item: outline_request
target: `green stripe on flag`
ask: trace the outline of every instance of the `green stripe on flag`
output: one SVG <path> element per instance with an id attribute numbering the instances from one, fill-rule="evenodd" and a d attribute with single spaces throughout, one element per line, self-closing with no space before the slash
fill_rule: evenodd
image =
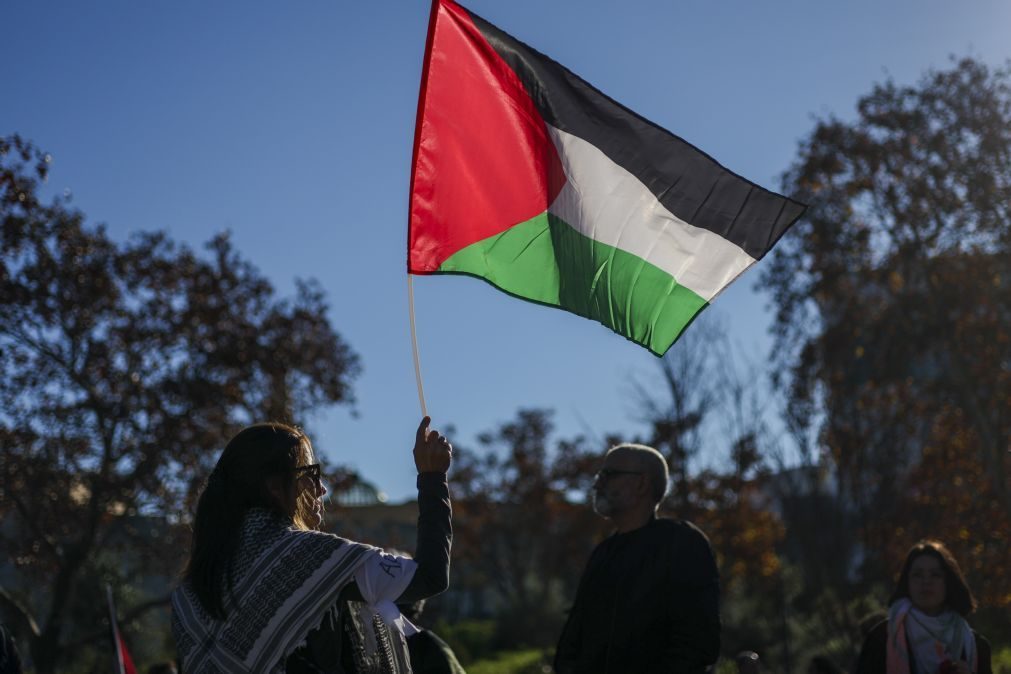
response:
<path id="1" fill-rule="evenodd" d="M 439 272 L 469 274 L 483 278 L 502 290 L 524 299 L 561 308 L 597 321 L 661 356 L 707 303 L 702 297 L 677 283 L 671 275 L 639 257 L 589 238 L 553 214 L 543 213 L 534 218 L 456 252 L 439 267 Z"/>

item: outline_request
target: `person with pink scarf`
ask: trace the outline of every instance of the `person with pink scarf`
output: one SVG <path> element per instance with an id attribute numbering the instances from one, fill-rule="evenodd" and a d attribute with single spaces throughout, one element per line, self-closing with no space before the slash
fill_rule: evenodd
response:
<path id="1" fill-rule="evenodd" d="M 888 618 L 874 627 L 866 638 L 854 674 L 992 674 L 990 647 L 986 639 L 971 629 L 965 618 L 976 608 L 976 602 L 954 557 L 940 541 L 924 540 L 915 544 L 908 552 L 896 587 L 889 600 Z"/>

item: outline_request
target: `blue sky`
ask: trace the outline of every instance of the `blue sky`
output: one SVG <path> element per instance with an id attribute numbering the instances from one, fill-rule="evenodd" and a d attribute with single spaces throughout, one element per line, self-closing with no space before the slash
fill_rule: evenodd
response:
<path id="1" fill-rule="evenodd" d="M 340 409 L 306 420 L 318 446 L 335 461 L 352 464 L 396 500 L 413 493 L 412 436 L 419 414 L 408 335 L 405 259 L 407 192 L 418 87 L 429 7 L 427 0 L 265 2 L 14 1 L 5 3 L 0 56 L 5 67 L 0 104 L 0 134 L 19 132 L 54 154 L 51 189 L 72 191 L 75 205 L 119 240 L 139 229 L 162 229 L 194 246 L 229 228 L 238 249 L 288 295 L 296 277 L 315 277 L 328 291 L 334 325 L 363 358 L 364 371 L 356 386 L 358 417 Z M 472 0 L 466 7 L 562 63 L 614 98 L 698 146 L 735 172 L 773 189 L 817 116 L 853 117 L 856 98 L 887 77 L 911 84 L 929 67 L 945 67 L 950 55 L 972 55 L 994 65 L 1011 58 L 1011 1 L 904 0 L 843 2 L 670 0 Z M 463 441 L 512 417 L 518 407 L 552 407 L 562 435 L 639 432 L 628 381 L 652 377 L 657 361 L 649 352 L 582 318 L 511 299 L 475 279 L 427 276 L 414 282 L 427 405 L 437 424 L 453 423 Z M 743 356 L 762 358 L 771 348 L 767 299 L 752 289 L 760 271 L 752 269 L 714 303 Z"/>

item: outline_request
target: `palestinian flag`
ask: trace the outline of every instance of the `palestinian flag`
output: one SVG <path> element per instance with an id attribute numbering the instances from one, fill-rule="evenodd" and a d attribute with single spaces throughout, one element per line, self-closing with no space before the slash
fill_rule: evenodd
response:
<path id="1" fill-rule="evenodd" d="M 514 296 L 567 310 L 595 320 L 661 356 L 693 319 L 730 283 L 765 254 L 802 213 L 804 206 L 743 179 L 688 143 L 607 97 L 565 68 L 450 0 L 433 1 L 422 77 L 411 180 L 408 271 L 414 274 L 455 273 L 479 277 Z"/>

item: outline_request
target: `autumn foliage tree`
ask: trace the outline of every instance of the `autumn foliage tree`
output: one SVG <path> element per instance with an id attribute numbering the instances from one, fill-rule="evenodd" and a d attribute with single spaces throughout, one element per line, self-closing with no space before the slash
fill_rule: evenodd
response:
<path id="1" fill-rule="evenodd" d="M 763 374 L 759 369 L 745 363 L 727 339 L 725 328 L 717 318 L 710 316 L 697 321 L 658 363 L 657 377 L 635 383 L 638 416 L 649 428 L 645 437 L 634 439 L 657 449 L 664 456 L 672 473 L 669 494 L 661 506 L 661 513 L 695 522 L 709 536 L 717 556 L 724 586 L 745 583 L 756 587 L 774 577 L 780 566 L 776 548 L 783 535 L 782 524 L 769 509 L 770 499 L 763 487 L 772 450 L 767 426 Z"/>
<path id="2" fill-rule="evenodd" d="M 184 521 L 199 485 L 229 434 L 251 421 L 266 419 L 297 421 L 321 405 L 351 402 L 351 383 L 359 368 L 357 357 L 327 322 L 327 303 L 318 285 L 302 281 L 293 300 L 279 299 L 269 281 L 235 251 L 227 235 L 212 239 L 204 256 L 160 233 L 141 233 L 120 244 L 99 227 L 92 226 L 62 198 L 45 204 L 39 193 L 49 167 L 49 157 L 17 136 L 0 140 L 0 452 L 0 507 L 3 562 L 21 582 L 0 589 L 0 607 L 24 636 L 38 672 L 49 672 L 67 666 L 89 640 L 102 635 L 103 603 L 94 601 L 100 583 L 140 573 L 172 575 L 184 544 L 172 523 Z M 138 514 L 155 515 L 165 525 L 157 533 L 130 525 Z M 98 564 L 114 553 L 116 564 Z"/>
<path id="3" fill-rule="evenodd" d="M 457 447 L 453 470 L 454 510 L 456 539 L 454 547 L 454 582 L 492 590 L 499 627 L 498 641 L 504 645 L 553 646 L 588 554 L 606 531 L 606 525 L 583 500 L 603 452 L 597 447 L 588 447 L 584 439 L 558 440 L 552 438 L 551 412 L 539 409 L 520 409 L 514 418 L 481 435 L 474 449 Z"/>
<path id="4" fill-rule="evenodd" d="M 1011 543 L 1011 197 L 1011 71 L 963 58 L 944 70 L 928 72 L 917 85 L 880 84 L 859 101 L 855 120 L 823 119 L 802 142 L 798 159 L 784 177 L 785 190 L 811 206 L 805 217 L 778 246 L 761 280 L 774 297 L 779 383 L 793 409 L 814 429 L 840 479 L 844 497 L 856 513 L 866 556 L 862 578 L 890 581 L 905 549 L 921 535 L 940 537 L 953 546 L 985 606 L 1011 607 L 1008 547 Z"/>

